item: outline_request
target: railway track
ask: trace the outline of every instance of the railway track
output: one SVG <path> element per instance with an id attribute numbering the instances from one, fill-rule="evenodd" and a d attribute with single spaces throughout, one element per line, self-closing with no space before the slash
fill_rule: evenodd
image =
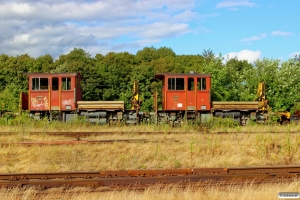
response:
<path id="1" fill-rule="evenodd" d="M 263 133 L 261 132 L 219 132 L 201 131 L 189 132 L 183 131 L 185 132 L 174 131 L 170 131 L 166 132 L 162 131 L 158 132 L 134 132 L 122 131 L 114 132 L 109 131 L 105 132 L 29 132 L 25 134 L 35 135 L 44 134 L 54 136 L 62 136 L 79 138 L 83 137 L 94 136 L 117 135 L 168 135 L 175 134 L 173 135 L 179 134 L 177 135 L 184 134 L 234 134 L 252 134 Z M 277 134 L 292 133 L 290 134 L 300 133 L 300 132 L 296 131 L 289 131 L 291 132 L 283 131 L 279 132 L 275 131 L 277 132 L 263 132 L 266 133 Z M 17 132 L 0 132 L 0 136 L 11 135 L 17 134 Z"/>
<path id="2" fill-rule="evenodd" d="M 108 188 L 121 188 L 126 187 L 143 188 L 157 184 L 167 185 L 172 184 L 186 185 L 190 184 L 194 184 L 198 187 L 213 183 L 218 185 L 242 184 L 248 182 L 252 182 L 257 184 L 275 182 L 285 182 L 294 180 L 296 178 L 300 178 L 300 166 L 295 166 L 291 167 L 263 167 L 241 168 L 205 168 L 183 169 L 148 170 L 132 170 L 89 172 L 71 172 L 49 173 L 29 173 L 7 174 L 0 174 L 0 187 L 4 187 L 8 188 L 13 187 L 19 187 L 23 188 L 32 187 L 36 187 L 45 189 L 55 187 L 62 187 L 66 188 L 75 187 L 82 187 L 97 188 L 101 187 Z"/>
<path id="3" fill-rule="evenodd" d="M 154 143 L 173 142 L 179 142 L 179 140 L 158 140 L 140 139 L 110 139 L 105 140 L 83 140 L 59 141 L 35 141 L 21 142 L 5 143 L 1 143 L 0 146 L 20 145 L 21 146 L 34 146 L 38 145 L 38 146 L 57 145 L 71 145 L 90 144 L 99 144 L 118 143 Z"/>
<path id="4" fill-rule="evenodd" d="M 102 132 L 28 132 L 25 134 L 35 135 L 44 134 L 54 136 L 62 136 L 80 138 L 80 137 L 97 136 L 116 135 L 156 135 L 160 135 L 181 134 L 194 134 L 194 132 L 175 132 L 171 131 L 167 132 L 162 131 L 158 132 L 136 132 L 120 131 L 116 132 L 108 131 Z M 13 135 L 19 133 L 17 132 L 0 132 L 0 135 Z"/>

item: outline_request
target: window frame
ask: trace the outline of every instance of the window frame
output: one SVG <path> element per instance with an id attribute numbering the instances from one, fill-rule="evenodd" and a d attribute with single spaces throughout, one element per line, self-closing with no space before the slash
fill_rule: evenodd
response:
<path id="1" fill-rule="evenodd" d="M 65 91 L 69 91 L 72 90 L 72 86 L 71 88 L 72 84 L 72 78 L 70 77 L 63 77 L 62 76 L 61 81 L 62 79 L 61 90 Z M 65 89 L 64 87 L 65 85 Z"/>
<path id="2" fill-rule="evenodd" d="M 168 77 L 168 85 L 167 89 L 170 91 L 183 91 L 185 88 L 185 78 L 183 77 Z"/>
<path id="3" fill-rule="evenodd" d="M 49 78 L 39 77 L 32 77 L 31 80 L 31 90 L 34 91 L 47 91 L 49 88 Z M 40 87 L 48 87 L 46 88 L 40 89 L 42 88 Z M 47 86 L 44 84 L 46 81 L 47 85 Z M 42 79 L 44 80 L 41 80 Z"/>
<path id="4" fill-rule="evenodd" d="M 58 91 L 59 89 L 59 84 L 60 86 L 59 81 L 59 77 L 52 77 L 51 82 L 52 80 L 52 91 Z M 54 79 L 57 79 L 57 87 L 54 87 Z M 58 89 L 53 89 L 56 88 Z"/>
<path id="5" fill-rule="evenodd" d="M 188 82 L 188 86 L 187 90 L 190 91 L 194 91 L 195 87 L 195 78 L 193 77 L 188 77 L 187 82 Z"/>
<path id="6" fill-rule="evenodd" d="M 207 89 L 207 82 L 206 78 L 197 78 L 197 91 L 206 91 Z"/>

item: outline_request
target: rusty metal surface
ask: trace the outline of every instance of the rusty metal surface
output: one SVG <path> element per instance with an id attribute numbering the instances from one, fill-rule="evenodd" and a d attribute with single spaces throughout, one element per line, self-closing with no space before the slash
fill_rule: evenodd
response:
<path id="1" fill-rule="evenodd" d="M 258 102 L 223 102 L 213 101 L 212 104 L 212 108 L 215 110 L 236 110 L 243 109 L 254 110 L 258 110 Z"/>
<path id="2" fill-rule="evenodd" d="M 79 135 L 81 137 L 88 136 L 92 136 L 111 135 L 115 134 L 120 135 L 153 135 L 157 134 L 161 135 L 168 134 L 166 135 L 175 134 L 191 134 L 194 132 L 178 132 L 174 131 L 162 132 L 143 132 L 145 131 L 137 132 L 128 131 L 120 132 L 114 132 L 109 131 L 105 132 L 46 132 L 46 134 L 51 135 L 61 135 L 73 137 L 75 136 L 75 137 Z"/>
<path id="3" fill-rule="evenodd" d="M 0 146 L 20 145 L 25 146 L 32 146 L 37 145 L 41 146 L 52 145 L 71 145 L 90 144 L 99 144 L 118 143 L 159 143 L 170 142 L 174 142 L 178 143 L 180 141 L 178 140 L 159 140 L 139 139 L 114 139 L 108 140 L 110 139 L 102 140 L 80 140 L 78 137 L 78 140 L 74 140 L 68 141 L 64 140 L 58 141 L 33 141 L 19 142 L 5 143 L 1 143 Z"/>
<path id="4" fill-rule="evenodd" d="M 291 173 L 300 174 L 300 166 L 290 166 L 288 167 L 270 167 L 266 168 L 264 167 L 246 168 L 229 168 L 228 171 L 229 174 L 247 174 L 252 173 L 257 174 L 257 173 L 261 174 L 261 173 L 265 174 L 280 173 Z"/>
<path id="5" fill-rule="evenodd" d="M 188 177 L 192 179 L 192 177 L 203 177 L 203 179 L 207 179 L 211 178 L 216 179 L 239 178 L 237 179 L 257 178 L 280 177 L 292 177 L 300 175 L 300 166 L 291 166 L 287 167 L 262 167 L 240 168 L 197 168 L 175 169 L 167 169 L 135 170 L 104 171 L 88 172 L 70 172 L 48 173 L 24 173 L 4 174 L 0 174 L 0 180 L 19 180 L 42 179 L 77 179 L 106 178 L 119 178 L 140 177 L 144 178 L 159 177 Z"/>
<path id="6" fill-rule="evenodd" d="M 147 132 L 141 131 L 143 132 L 122 131 L 113 132 L 111 131 L 103 131 L 101 132 L 28 132 L 28 134 L 32 135 L 47 134 L 45 135 L 57 136 L 76 137 L 81 137 L 96 136 L 115 135 L 158 135 L 162 135 L 181 134 L 194 134 L 197 132 L 182 132 L 176 131 L 160 132 L 162 131 L 156 132 Z M 17 134 L 17 132 L 0 132 L 0 135 L 10 135 Z"/>
<path id="7" fill-rule="evenodd" d="M 124 110 L 124 101 L 78 101 L 77 103 L 79 111 L 80 110 L 105 110 L 109 109 L 118 110 Z"/>
<path id="8" fill-rule="evenodd" d="M 103 177 L 101 178 L 114 177 L 136 177 L 140 176 L 142 177 L 157 176 L 161 176 L 184 175 L 191 174 L 191 170 L 187 169 L 179 169 L 177 170 L 131 170 L 111 171 L 89 172 L 71 172 L 49 173 L 28 173 L 4 174 L 0 174 L 0 180 L 11 180 L 44 179 L 62 179 L 87 178 L 96 178 Z"/>
<path id="9" fill-rule="evenodd" d="M 201 190 L 201 191 L 210 190 L 212 188 L 220 190 L 226 190 L 234 188 L 237 189 L 242 189 L 248 186 L 255 187 L 259 186 L 266 185 L 286 184 L 292 181 L 288 179 L 273 179 L 271 180 L 254 180 L 250 182 L 240 181 L 225 181 L 193 182 L 181 182 L 173 184 L 169 184 L 161 183 L 156 185 L 152 189 L 158 192 L 165 190 L 165 186 L 169 189 L 175 189 L 179 192 L 186 192 L 187 187 L 189 192 L 195 192 Z M 140 184 L 121 186 L 123 185 L 115 185 L 107 187 L 96 187 L 91 184 L 85 187 L 84 191 L 89 193 L 97 193 L 113 191 L 121 191 L 125 190 L 127 191 L 132 190 L 136 192 L 144 191 L 151 185 L 140 185 Z M 54 192 L 51 190 L 47 190 L 47 187 L 36 187 L 35 190 L 36 197 L 39 198 L 39 197 L 43 198 L 45 194 L 48 194 Z M 67 184 L 60 187 L 60 194 L 78 194 L 78 190 L 73 190 L 70 185 Z M 25 186 L 19 185 L 18 191 L 18 195 L 21 199 L 24 195 L 24 193 L 29 186 Z M 293 180 L 298 182 L 298 179 Z"/>
<path id="10" fill-rule="evenodd" d="M 271 131 L 265 132 L 267 131 L 257 132 L 252 131 L 246 132 L 247 131 L 239 132 L 225 132 L 227 131 L 223 132 L 212 132 L 206 131 L 210 134 L 256 134 L 260 133 L 271 134 L 281 134 L 292 133 L 290 134 L 300 133 L 299 131 L 288 131 L 290 132 L 286 131 Z"/>
<path id="11" fill-rule="evenodd" d="M 216 183 L 229 183 L 233 182 L 237 184 L 238 183 L 243 183 L 251 181 L 261 182 L 281 179 L 283 177 L 269 174 L 255 174 L 231 175 L 219 174 L 217 175 L 197 175 L 175 176 L 167 176 L 145 177 L 128 177 L 106 178 L 84 179 L 62 179 L 44 180 L 42 179 L 38 180 L 34 179 L 30 180 L 8 181 L 0 181 L 0 187 L 38 187 L 42 188 L 63 187 L 85 187 L 94 188 L 99 187 L 134 186 L 148 186 L 156 184 L 188 184 L 192 183 L 205 184 L 212 181 Z"/>
<path id="12" fill-rule="evenodd" d="M 175 135 L 196 134 L 217 134 L 215 135 L 222 134 L 248 134 L 267 133 L 274 134 L 289 133 L 293 134 L 298 133 L 300 133 L 299 131 L 289 131 L 291 132 L 284 131 L 280 131 L 260 132 L 212 132 L 208 130 L 204 130 L 206 131 L 185 132 L 187 131 L 180 132 L 180 131 L 157 132 L 136 132 L 122 131 L 114 132 L 110 131 L 94 132 L 29 132 L 27 133 L 31 135 L 35 135 L 44 134 L 54 136 L 62 136 L 79 138 L 84 137 L 95 136 L 116 135 L 170 135 L 174 134 Z M 17 134 L 17 132 L 0 132 L 0 136 L 11 135 Z"/>

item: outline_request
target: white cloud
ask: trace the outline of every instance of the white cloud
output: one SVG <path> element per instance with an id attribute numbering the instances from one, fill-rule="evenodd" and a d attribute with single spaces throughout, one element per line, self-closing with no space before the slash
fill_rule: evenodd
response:
<path id="1" fill-rule="evenodd" d="M 175 21 L 179 21 L 186 22 L 191 21 L 193 19 L 197 18 L 198 14 L 189 10 L 187 10 L 185 11 L 175 15 L 173 18 Z"/>
<path id="2" fill-rule="evenodd" d="M 227 1 L 223 1 L 219 3 L 218 3 L 216 7 L 219 8 L 229 8 L 246 7 L 252 7 L 256 6 L 256 4 L 250 1 L 246 0 L 225 0 Z"/>
<path id="3" fill-rule="evenodd" d="M 238 52 L 231 52 L 225 55 L 224 57 L 225 61 L 228 61 L 229 59 L 236 58 L 239 60 L 246 60 L 250 63 L 252 63 L 258 59 L 260 58 L 262 53 L 260 51 L 256 50 L 257 51 L 247 50 L 242 50 Z"/>
<path id="4" fill-rule="evenodd" d="M 245 38 L 240 41 L 244 42 L 250 42 L 260 40 L 266 37 L 266 34 L 264 33 L 262 34 L 257 36 L 253 36 L 249 38 Z"/>
<path id="5" fill-rule="evenodd" d="M 288 36 L 294 34 L 292 32 L 288 32 L 278 31 L 274 31 L 270 34 L 273 36 Z"/>
<path id="6" fill-rule="evenodd" d="M 300 56 L 300 51 L 298 52 L 294 52 L 290 53 L 288 57 L 293 58 L 295 58 L 295 56 Z"/>
<path id="7" fill-rule="evenodd" d="M 143 38 L 160 38 L 168 36 L 175 36 L 188 32 L 188 24 L 176 24 L 161 22 L 157 23 L 155 23 L 150 25 L 146 27 L 140 32 L 140 36 Z"/>
<path id="8" fill-rule="evenodd" d="M 143 0 L 125 0 L 103 1 L 80 1 L 76 2 L 70 1 L 64 1 L 57 3 L 49 3 L 46 1 L 39 1 L 34 3 L 29 1 L 15 2 L 9 2 L 0 4 L 0 18 L 13 19 L 22 19 L 27 21 L 30 20 L 34 21 L 37 20 L 55 21 L 68 20 L 76 20 L 85 21 L 96 20 L 117 21 L 121 22 L 124 20 L 133 20 L 137 17 L 145 18 L 149 20 L 155 14 L 161 14 L 166 13 L 171 15 L 180 11 L 187 11 L 195 7 L 194 0 L 155 0 L 151 1 Z"/>
<path id="9" fill-rule="evenodd" d="M 195 0 L 117 0 L 111 1 L 89 0 L 79 0 L 75 1 L 67 0 L 16 0 L 12 1 L 0 1 L 0 25 L 1 29 L 0 40 L 0 53 L 11 55 L 18 55 L 27 53 L 34 57 L 48 53 L 54 56 L 57 56 L 74 47 L 83 48 L 88 52 L 105 53 L 112 51 L 122 51 L 129 47 L 142 48 L 146 45 L 152 45 L 160 41 L 165 38 L 174 37 L 191 32 L 188 22 L 202 17 L 193 11 L 196 5 Z"/>

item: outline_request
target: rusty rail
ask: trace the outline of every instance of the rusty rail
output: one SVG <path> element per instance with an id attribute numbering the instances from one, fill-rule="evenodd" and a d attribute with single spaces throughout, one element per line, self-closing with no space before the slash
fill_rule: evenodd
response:
<path id="1" fill-rule="evenodd" d="M 136 132 L 122 131 L 114 132 L 110 131 L 102 132 L 28 132 L 25 134 L 35 135 L 44 134 L 54 136 L 62 136 L 79 138 L 83 137 L 94 136 L 117 135 L 168 135 L 175 134 L 173 135 L 179 134 L 177 135 L 192 134 L 217 134 L 215 135 L 222 134 L 247 134 L 268 133 L 275 134 L 292 133 L 290 134 L 300 133 L 300 132 L 294 131 L 287 132 L 283 131 L 279 132 L 275 131 L 271 132 L 212 132 L 208 130 L 204 131 L 186 132 L 172 131 L 164 132 L 160 131 L 156 132 L 157 131 L 149 132 Z M 18 133 L 16 132 L 0 132 L 0 136 L 3 135 L 13 135 Z"/>
<path id="2" fill-rule="evenodd" d="M 91 187 L 89 188 L 104 187 L 129 186 L 133 187 L 140 186 L 148 186 L 156 184 L 188 184 L 192 183 L 205 184 L 209 181 L 213 181 L 217 184 L 218 183 L 228 183 L 232 182 L 239 183 L 243 183 L 251 181 L 261 182 L 268 181 L 271 179 L 282 178 L 271 175 L 262 174 L 258 175 L 245 175 L 238 177 L 239 176 L 221 175 L 198 175 L 180 176 L 158 177 L 146 177 L 148 178 L 140 177 L 111 178 L 84 179 L 73 179 L 51 180 L 31 180 L 9 181 L 0 181 L 0 187 L 39 187 L 43 188 L 62 187 Z"/>
<path id="3" fill-rule="evenodd" d="M 75 140 L 67 141 L 63 140 L 59 141 L 32 141 L 20 142 L 4 143 L 0 144 L 0 146 L 20 145 L 23 146 L 32 146 L 37 145 L 41 146 L 52 145 L 71 145 L 90 144 L 99 144 L 118 143 L 152 143 L 175 142 L 179 142 L 179 140 L 158 140 L 140 139 L 110 139 L 105 140 Z"/>
<path id="4" fill-rule="evenodd" d="M 163 132 L 139 132 L 119 131 L 117 132 L 108 131 L 104 132 L 28 132 L 25 134 L 35 135 L 44 134 L 54 136 L 62 136 L 79 138 L 81 137 L 96 136 L 115 135 L 158 135 L 162 135 L 181 134 L 195 134 L 192 132 L 179 132 L 175 131 Z M 0 132 L 0 136 L 3 135 L 13 135 L 18 133 L 16 132 Z"/>
<path id="5" fill-rule="evenodd" d="M 295 166 L 291 167 L 264 167 L 242 168 L 205 168 L 183 169 L 148 170 L 133 170 L 111 171 L 89 172 L 71 172 L 49 173 L 30 173 L 8 174 L 0 174 L 0 187 L 30 187 L 32 186 L 45 188 L 58 187 L 89 187 L 93 188 L 100 187 L 121 187 L 125 186 L 134 187 L 138 186 L 145 187 L 155 184 L 185 184 L 196 183 L 202 185 L 213 181 L 213 182 L 221 184 L 232 182 L 239 183 L 243 183 L 252 181 L 259 183 L 274 181 L 283 181 L 293 180 L 293 178 L 299 178 L 300 174 L 300 166 Z"/>

